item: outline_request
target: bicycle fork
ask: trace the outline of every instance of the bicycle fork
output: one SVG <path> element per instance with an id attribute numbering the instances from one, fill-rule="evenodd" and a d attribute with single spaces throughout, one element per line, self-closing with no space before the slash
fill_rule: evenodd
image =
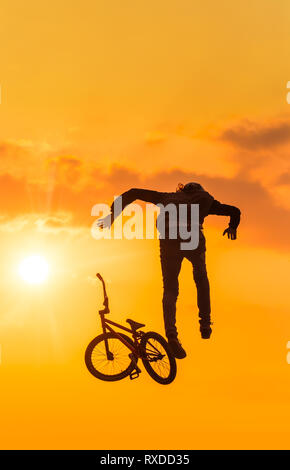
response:
<path id="1" fill-rule="evenodd" d="M 105 344 L 105 348 L 107 357 L 108 360 L 112 360 L 114 359 L 114 355 L 113 354 L 109 349 L 108 339 L 105 336 L 104 340 Z"/>

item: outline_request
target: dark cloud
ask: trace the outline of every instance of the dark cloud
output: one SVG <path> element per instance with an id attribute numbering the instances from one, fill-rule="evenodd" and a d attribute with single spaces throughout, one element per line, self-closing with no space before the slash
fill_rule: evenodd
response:
<path id="1" fill-rule="evenodd" d="M 272 124 L 265 125 L 263 126 L 252 123 L 237 126 L 224 130 L 220 136 L 219 139 L 225 142 L 228 142 L 239 148 L 250 150 L 264 149 L 273 148 L 284 144 L 290 141 L 290 123 L 286 122 L 279 122 L 281 123 L 270 125 Z"/>
<path id="2" fill-rule="evenodd" d="M 116 164 L 111 167 L 109 172 L 106 173 L 100 169 L 97 169 L 92 172 L 92 176 L 91 180 L 93 185 L 94 183 L 97 188 L 101 183 L 102 191 L 105 198 L 107 195 L 118 194 L 125 191 L 130 187 L 138 185 L 141 183 L 142 179 L 141 175 L 135 171 L 123 166 L 117 165 Z"/>

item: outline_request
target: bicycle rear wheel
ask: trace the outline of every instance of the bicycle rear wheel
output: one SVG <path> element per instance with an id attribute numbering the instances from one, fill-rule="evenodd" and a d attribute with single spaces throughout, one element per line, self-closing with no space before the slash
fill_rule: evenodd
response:
<path id="1" fill-rule="evenodd" d="M 113 333 L 106 333 L 98 336 L 91 341 L 88 346 L 85 353 L 85 362 L 88 369 L 93 376 L 104 381 L 117 381 L 122 379 L 129 375 L 135 368 L 138 358 L 135 356 L 131 356 L 132 354 L 131 350 Z M 110 353 L 112 353 L 112 358 L 110 361 L 107 357 L 105 345 L 105 338 L 107 339 Z M 120 334 L 126 341 L 132 345 L 134 345 L 133 341 L 127 336 L 120 333 Z"/>
<path id="2" fill-rule="evenodd" d="M 142 354 L 142 361 L 146 370 L 154 380 L 161 384 L 170 384 L 176 376 L 177 367 L 176 366 L 176 361 L 169 348 L 167 342 L 160 334 L 153 332 L 147 332 L 142 337 L 140 343 Z"/>

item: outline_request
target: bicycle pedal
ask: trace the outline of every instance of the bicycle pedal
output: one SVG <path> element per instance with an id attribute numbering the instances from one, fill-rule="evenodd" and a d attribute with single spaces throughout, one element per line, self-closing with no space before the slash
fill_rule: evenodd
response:
<path id="1" fill-rule="evenodd" d="M 130 380 L 133 380 L 139 377 L 141 371 L 140 370 L 140 369 L 137 370 L 136 368 L 135 370 L 131 372 L 130 376 Z"/>

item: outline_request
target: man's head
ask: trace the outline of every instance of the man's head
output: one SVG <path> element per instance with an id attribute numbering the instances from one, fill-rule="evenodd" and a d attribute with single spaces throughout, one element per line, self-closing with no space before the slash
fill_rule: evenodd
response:
<path id="1" fill-rule="evenodd" d="M 187 193 L 196 191 L 200 191 L 200 190 L 204 191 L 204 189 L 199 183 L 195 182 L 190 182 L 184 185 L 181 183 L 178 184 L 177 191 L 182 191 Z"/>

